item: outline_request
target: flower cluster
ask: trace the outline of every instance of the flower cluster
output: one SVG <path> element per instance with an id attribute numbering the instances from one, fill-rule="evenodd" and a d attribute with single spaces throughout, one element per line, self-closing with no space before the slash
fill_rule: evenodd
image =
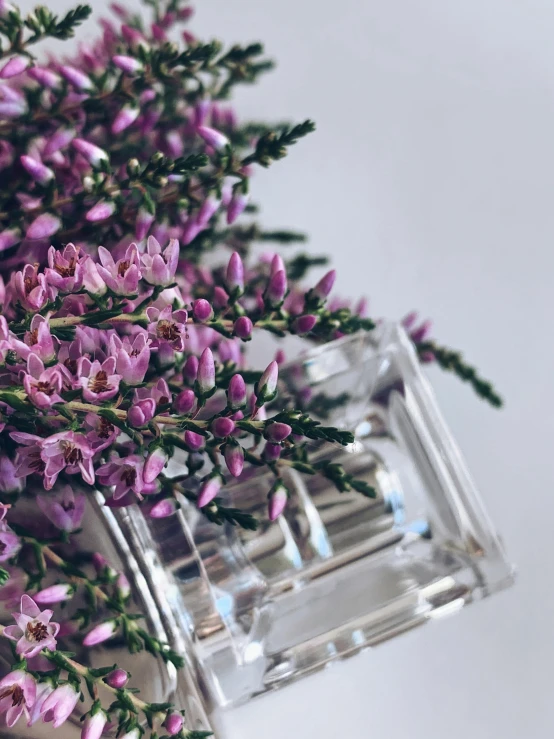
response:
<path id="1" fill-rule="evenodd" d="M 138 504 L 153 519 L 173 516 L 186 501 L 212 522 L 256 528 L 253 516 L 227 504 L 226 484 L 260 466 L 269 472 L 267 516 L 272 522 L 285 512 L 289 494 L 282 473 L 288 466 L 302 473 L 325 476 L 340 492 L 352 490 L 373 498 L 375 490 L 337 465 L 311 461 L 311 442 L 349 444 L 353 435 L 312 419 L 300 400 L 280 393 L 281 348 L 258 369 L 249 366 L 245 350 L 256 334 L 295 335 L 315 343 L 374 328 L 364 299 L 355 305 L 331 295 L 336 275 L 332 268 L 305 288 L 307 272 L 328 260 L 297 252 L 284 259 L 278 245 L 301 243 L 304 235 L 286 230 L 264 230 L 253 218 L 258 210 L 250 195 L 253 171 L 285 157 L 290 146 L 315 129 L 312 121 L 274 126 L 240 121 L 226 101 L 237 84 L 251 83 L 272 66 L 258 43 L 224 49 L 219 42 L 202 43 L 185 26 L 193 13 L 184 0 L 144 0 L 149 10 L 138 17 L 114 2 L 116 21 L 102 20 L 100 39 L 80 45 L 72 57 L 52 55 L 45 64 L 33 56 L 34 44 L 46 38 L 67 39 L 92 10 L 80 4 L 60 18 L 41 5 L 25 17 L 11 2 L 0 0 L 0 465 L 0 605 L 19 610 L 0 632 L 15 654 L 11 671 L 0 679 L 0 719 L 10 728 L 23 718 L 30 727 L 39 720 L 58 728 L 68 719 L 87 689 L 92 701 L 83 710 L 82 739 L 97 739 L 110 727 L 123 739 L 141 739 L 148 725 L 151 738 L 200 739 L 208 734 L 186 729 L 184 713 L 171 704 L 148 704 L 127 687 L 130 674 L 115 665 L 88 669 L 60 649 L 60 641 L 70 636 L 88 650 L 113 639 L 124 640 L 132 654 L 143 649 L 180 669 L 183 657 L 146 631 L 133 607 L 130 583 L 97 552 L 86 565 L 67 554 L 82 524 L 89 493 L 99 490 L 110 508 Z M 402 321 L 422 362 L 434 362 L 470 383 L 478 394 L 496 406 L 502 403 L 492 387 L 456 353 L 429 340 L 430 324 L 411 313 Z M 114 694 L 111 705 L 101 703 L 99 687 Z M 172 457 L 183 474 L 169 472 Z"/>

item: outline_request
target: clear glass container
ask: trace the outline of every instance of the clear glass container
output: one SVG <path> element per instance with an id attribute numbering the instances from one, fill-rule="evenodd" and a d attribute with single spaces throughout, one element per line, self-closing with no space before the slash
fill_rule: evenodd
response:
<path id="1" fill-rule="evenodd" d="M 179 514 L 162 520 L 146 519 L 136 506 L 114 511 L 101 509 L 122 558 L 132 563 L 131 574 L 152 621 L 188 660 L 177 691 L 187 695 L 188 728 L 205 728 L 221 712 L 323 667 L 328 661 L 346 657 L 500 590 L 512 582 L 513 572 L 483 506 L 459 450 L 443 420 L 427 380 L 422 375 L 413 347 L 401 327 L 389 323 L 372 332 L 348 336 L 314 349 L 280 372 L 282 403 L 291 395 L 324 423 L 353 430 L 356 441 L 346 448 L 314 443 L 311 459 L 335 462 L 374 487 L 378 496 L 372 500 L 354 492 L 340 494 L 324 477 L 306 475 L 289 468 L 283 473 L 292 496 L 283 516 L 273 523 L 267 522 L 266 509 L 272 474 L 253 467 L 225 490 L 226 502 L 254 514 L 261 522 L 256 532 L 211 524 L 186 499 Z"/>

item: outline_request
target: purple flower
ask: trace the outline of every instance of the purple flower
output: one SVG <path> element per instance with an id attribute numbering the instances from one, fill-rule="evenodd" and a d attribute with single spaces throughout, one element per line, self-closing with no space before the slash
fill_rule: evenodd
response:
<path id="1" fill-rule="evenodd" d="M 8 79 L 22 74 L 32 63 L 28 57 L 22 56 L 14 56 L 5 63 L 0 70 L 0 79 Z"/>
<path id="2" fill-rule="evenodd" d="M 233 252 L 228 263 L 226 274 L 226 283 L 230 293 L 234 296 L 240 296 L 244 291 L 244 269 L 242 261 L 239 254 L 237 252 Z"/>
<path id="3" fill-rule="evenodd" d="M 163 378 L 159 378 L 153 387 L 145 388 L 138 388 L 135 392 L 135 399 L 140 400 L 146 398 L 151 397 L 155 400 L 158 407 L 165 405 L 171 401 L 172 395 L 166 382 Z"/>
<path id="4" fill-rule="evenodd" d="M 131 338 L 126 336 L 122 339 L 115 334 L 110 335 L 109 350 L 110 354 L 116 358 L 116 371 L 121 377 L 123 381 L 130 385 L 140 384 L 143 380 L 148 368 L 151 353 L 148 338 L 146 332 L 142 331 Z"/>
<path id="5" fill-rule="evenodd" d="M 229 296 L 225 290 L 220 286 L 216 286 L 214 289 L 213 302 L 214 306 L 217 310 L 221 310 L 227 307 L 229 299 Z"/>
<path id="6" fill-rule="evenodd" d="M 107 716 L 102 709 L 93 715 L 90 715 L 85 719 L 81 733 L 81 739 L 100 739 L 103 733 L 107 720 Z"/>
<path id="7" fill-rule="evenodd" d="M 71 143 L 74 148 L 94 167 L 99 167 L 110 160 L 107 152 L 92 143 L 80 138 L 74 138 Z"/>
<path id="8" fill-rule="evenodd" d="M 116 212 L 117 208 L 115 202 L 106 200 L 101 200 L 88 210 L 84 218 L 89 222 L 95 223 L 96 222 L 103 221 L 109 218 Z"/>
<path id="9" fill-rule="evenodd" d="M 82 389 L 82 394 L 85 401 L 97 404 L 112 398 L 118 393 L 121 375 L 115 373 L 116 365 L 116 359 L 112 356 L 102 362 L 95 360 L 92 362 L 86 357 L 82 357 L 78 362 L 78 372 L 79 378 L 77 383 Z"/>
<path id="10" fill-rule="evenodd" d="M 199 126 L 197 129 L 197 133 L 201 136 L 208 145 L 217 150 L 223 149 L 230 143 L 228 138 L 220 132 L 212 128 L 204 126 Z"/>
<path id="11" fill-rule="evenodd" d="M 57 89 L 61 86 L 61 77 L 50 69 L 34 66 L 27 71 L 28 76 L 44 88 Z"/>
<path id="12" fill-rule="evenodd" d="M 95 646 L 104 642 L 111 638 L 116 632 L 118 628 L 118 623 L 114 620 L 109 620 L 96 626 L 90 631 L 86 635 L 83 640 L 83 645 L 89 647 Z"/>
<path id="13" fill-rule="evenodd" d="M 229 407 L 234 410 L 239 409 L 244 407 L 246 403 L 246 386 L 243 377 L 239 374 L 235 374 L 231 379 L 227 391 L 227 403 Z"/>
<path id="14" fill-rule="evenodd" d="M 215 476 L 204 481 L 200 489 L 197 500 L 197 504 L 199 508 L 202 508 L 210 503 L 218 494 L 221 488 L 222 482 L 220 476 Z"/>
<path id="15" fill-rule="evenodd" d="M 107 288 L 105 281 L 101 277 L 98 271 L 98 266 L 90 257 L 86 257 L 82 262 L 83 274 L 83 286 L 87 292 L 93 295 L 100 296 L 105 295 Z"/>
<path id="16" fill-rule="evenodd" d="M 59 624 L 51 621 L 53 614 L 52 610 L 41 610 L 30 596 L 25 594 L 21 596 L 20 613 L 12 613 L 17 625 L 7 626 L 4 630 L 4 636 L 16 642 L 16 653 L 27 658 L 31 658 L 46 648 L 56 649 L 56 636 L 59 630 Z"/>
<path id="17" fill-rule="evenodd" d="M 116 135 L 128 128 L 138 117 L 140 113 L 139 106 L 128 104 L 121 109 L 116 116 L 111 126 L 111 132 Z"/>
<path id="18" fill-rule="evenodd" d="M 248 204 L 250 197 L 248 193 L 244 193 L 240 191 L 235 190 L 227 209 L 227 223 L 230 225 L 236 221 L 238 217 L 242 214 Z"/>
<path id="19" fill-rule="evenodd" d="M 256 386 L 255 391 L 257 398 L 256 405 L 261 405 L 274 399 L 277 393 L 278 367 L 277 362 L 272 361 L 265 370 Z"/>
<path id="20" fill-rule="evenodd" d="M 152 483 L 155 481 L 162 471 L 168 460 L 168 456 L 162 447 L 158 446 L 149 454 L 144 465 L 143 478 L 146 484 Z"/>
<path id="21" fill-rule="evenodd" d="M 85 436 L 73 431 L 64 431 L 48 437 L 42 440 L 41 457 L 45 464 L 44 473 L 44 486 L 48 491 L 52 488 L 60 472 L 65 469 L 66 473 L 73 474 L 80 472 L 85 482 L 92 486 L 95 478 L 92 459 L 94 452 Z"/>
<path id="22" fill-rule="evenodd" d="M 33 726 L 37 721 L 43 717 L 42 706 L 48 696 L 55 690 L 49 682 L 44 682 L 37 685 L 35 701 L 29 713 L 29 717 L 27 723 L 28 727 Z M 44 660 L 47 663 L 46 670 L 51 669 L 52 665 L 40 654 L 30 660 L 33 665 L 33 669 L 41 669 L 42 665 L 35 667 L 35 662 Z"/>
<path id="23" fill-rule="evenodd" d="M 276 308 L 282 304 L 286 294 L 287 288 L 287 280 L 285 272 L 282 269 L 272 274 L 264 296 L 266 301 L 271 307 Z"/>
<path id="24" fill-rule="evenodd" d="M 25 333 L 23 341 L 13 338 L 12 341 L 12 348 L 26 361 L 31 353 L 36 354 L 43 362 L 50 363 L 56 358 L 56 351 L 48 320 L 43 316 L 39 314 L 35 314 L 32 319 L 30 325 L 30 330 Z"/>
<path id="25" fill-rule="evenodd" d="M 172 712 L 167 715 L 163 724 L 164 727 L 167 731 L 170 736 L 176 735 L 182 730 L 183 726 L 183 716 L 178 713 Z"/>
<path id="26" fill-rule="evenodd" d="M 137 428 L 145 426 L 155 416 L 156 410 L 156 403 L 153 398 L 146 398 L 137 402 L 130 407 L 127 413 L 127 418 L 128 422 L 132 427 Z"/>
<path id="27" fill-rule="evenodd" d="M 190 383 L 194 383 L 197 377 L 199 363 L 198 358 L 194 355 L 190 355 L 187 359 L 184 365 L 183 370 L 183 376 L 185 380 Z"/>
<path id="28" fill-rule="evenodd" d="M 33 179 L 43 186 L 48 184 L 54 177 L 54 172 L 41 162 L 27 155 L 23 155 L 19 158 L 21 163 L 24 168 Z"/>
<path id="29" fill-rule="evenodd" d="M 69 65 L 62 65 L 58 68 L 61 75 L 72 85 L 79 90 L 84 91 L 89 91 L 93 89 L 93 84 L 90 78 L 78 69 Z"/>
<path id="30" fill-rule="evenodd" d="M 61 251 L 51 247 L 48 252 L 48 266 L 45 270 L 45 274 L 47 281 L 61 291 L 70 293 L 79 291 L 83 284 L 84 275 L 82 263 L 80 261 L 79 249 L 70 243 Z"/>
<path id="31" fill-rule="evenodd" d="M 309 333 L 314 327 L 318 320 L 318 316 L 308 314 L 297 317 L 292 324 L 292 331 L 297 334 L 302 335 Z"/>
<path id="32" fill-rule="evenodd" d="M 129 491 L 133 492 L 140 500 L 143 494 L 150 494 L 156 492 L 158 486 L 154 483 L 146 483 L 143 476 L 144 470 L 144 458 L 137 455 L 131 455 L 114 459 L 98 468 L 97 473 L 100 484 L 108 486 L 114 486 L 113 497 L 115 501 L 124 497 Z"/>
<path id="33" fill-rule="evenodd" d="M 312 295 L 321 301 L 325 301 L 332 289 L 336 278 L 336 270 L 331 270 L 325 274 L 311 291 Z"/>
<path id="34" fill-rule="evenodd" d="M 35 603 L 43 605 L 55 604 L 66 601 L 73 596 L 75 589 L 70 583 L 60 583 L 48 587 L 40 591 L 34 595 L 34 599 Z"/>
<path id="35" fill-rule="evenodd" d="M 123 258 L 115 262 L 112 256 L 108 250 L 101 246 L 98 249 L 98 254 L 102 265 L 97 265 L 98 273 L 110 290 L 118 295 L 129 296 L 138 293 L 138 284 L 141 277 L 139 257 L 137 248 L 135 244 L 131 244 L 127 249 Z"/>
<path id="36" fill-rule="evenodd" d="M 23 386 L 31 402 L 40 409 L 46 409 L 51 407 L 54 403 L 63 402 L 62 398 L 59 394 L 63 387 L 63 379 L 60 367 L 59 365 L 45 369 L 42 361 L 37 354 L 30 353 L 27 362 L 27 373 L 23 373 Z"/>
<path id="37" fill-rule="evenodd" d="M 221 417 L 214 419 L 211 424 L 210 429 L 213 435 L 218 438 L 223 438 L 228 436 L 233 433 L 235 429 L 235 425 L 234 421 L 230 418 L 226 417 Z"/>
<path id="38" fill-rule="evenodd" d="M 150 517 L 155 519 L 168 517 L 176 513 L 179 508 L 178 504 L 174 498 L 165 498 L 148 507 L 148 514 Z"/>
<path id="39" fill-rule="evenodd" d="M 191 412 L 196 403 L 196 397 L 194 392 L 190 388 L 186 388 L 177 395 L 174 401 L 174 408 L 177 413 L 182 414 L 187 414 Z"/>
<path id="40" fill-rule="evenodd" d="M 52 728 L 59 728 L 69 717 L 73 711 L 80 697 L 80 692 L 76 690 L 71 684 L 67 683 L 57 687 L 54 691 L 49 694 L 41 705 L 40 712 L 44 722 L 52 722 Z"/>
<path id="41" fill-rule="evenodd" d="M 36 698 L 36 682 L 32 676 L 22 670 L 17 670 L 11 672 L 0 681 L 0 715 L 5 714 L 6 725 L 10 728 L 16 724 L 23 713 L 29 721 L 30 715 L 30 710 L 34 705 Z"/>
<path id="42" fill-rule="evenodd" d="M 152 341 L 152 346 L 158 348 L 164 345 L 169 345 L 174 351 L 183 352 L 185 347 L 186 327 L 188 316 L 187 311 L 183 309 L 173 311 L 170 305 L 161 310 L 152 306 L 146 309 L 146 313 L 149 323 L 148 328 L 149 336 Z"/>
<path id="43" fill-rule="evenodd" d="M 12 228 L 3 230 L 0 234 L 0 253 L 20 242 L 21 240 L 21 233 L 20 229 L 16 227 L 17 228 Z"/>
<path id="44" fill-rule="evenodd" d="M 286 439 L 291 434 L 292 430 L 291 426 L 287 424 L 279 422 L 271 422 L 265 427 L 264 436 L 267 440 L 273 443 L 280 443 Z"/>
<path id="45" fill-rule="evenodd" d="M 163 251 L 157 239 L 150 235 L 147 241 L 147 252 L 141 256 L 141 262 L 143 278 L 152 285 L 166 286 L 172 283 L 174 279 L 177 267 L 179 256 L 179 242 L 175 239 L 170 239 L 168 245 Z"/>
<path id="46" fill-rule="evenodd" d="M 224 447 L 224 456 L 226 464 L 230 474 L 235 477 L 239 477 L 243 471 L 244 461 L 244 451 L 242 446 L 236 442 L 228 441 Z"/>
<path id="47" fill-rule="evenodd" d="M 210 348 L 206 347 L 202 353 L 199 361 L 197 378 L 197 382 L 199 390 L 202 395 L 208 395 L 215 389 L 215 367 L 213 354 Z"/>
<path id="48" fill-rule="evenodd" d="M 262 455 L 264 461 L 270 463 L 274 462 L 278 460 L 280 456 L 282 448 L 279 444 L 275 444 L 268 441 L 265 445 Z"/>
<path id="49" fill-rule="evenodd" d="M 218 211 L 222 201 L 212 196 L 208 196 L 202 204 L 198 213 L 196 221 L 200 229 L 204 229 L 206 227 L 213 216 Z"/>
<path id="50" fill-rule="evenodd" d="M 196 299 L 193 304 L 193 314 L 195 321 L 202 323 L 206 322 L 212 319 L 214 314 L 212 307 L 208 300 L 204 299 Z"/>
<path id="51" fill-rule="evenodd" d="M 138 60 L 132 57 L 123 55 L 116 55 L 112 57 L 112 63 L 120 69 L 126 73 L 130 75 L 135 75 L 141 72 L 143 68 L 142 63 Z"/>
<path id="52" fill-rule="evenodd" d="M 60 491 L 46 495 L 39 495 L 36 499 L 37 505 L 50 522 L 60 530 L 69 532 L 79 528 L 84 514 L 86 501 L 85 496 L 81 494 L 75 494 L 70 486 L 66 485 Z"/>
<path id="53" fill-rule="evenodd" d="M 43 308 L 50 296 L 44 273 L 38 273 L 37 265 L 26 264 L 23 270 L 15 273 L 12 277 L 11 281 L 15 295 L 15 299 L 21 303 L 22 307 L 32 312 L 36 312 Z"/>
<path id="54" fill-rule="evenodd" d="M 274 521 L 281 515 L 285 508 L 288 500 L 288 491 L 284 484 L 277 480 L 269 495 L 268 502 L 268 516 L 270 521 Z"/>
<path id="55" fill-rule="evenodd" d="M 234 334 L 243 341 L 247 341 L 251 339 L 252 335 L 253 328 L 253 324 L 250 318 L 246 316 L 240 316 L 235 322 L 233 328 Z"/>
<path id="56" fill-rule="evenodd" d="M 16 466 L 12 460 L 4 452 L 0 456 L 0 492 L 9 494 L 18 493 L 22 491 L 24 487 L 24 480 L 16 474 Z M 0 516 L 0 521 L 1 521 L 4 516 Z"/>
<path id="57" fill-rule="evenodd" d="M 184 439 L 186 444 L 191 451 L 197 451 L 203 448 L 205 444 L 205 440 L 203 436 L 192 431 L 186 430 L 184 435 Z"/>
<path id="58" fill-rule="evenodd" d="M 33 240 L 46 239 L 52 236 L 61 228 L 62 222 L 57 216 L 49 213 L 43 213 L 36 218 L 27 228 L 26 233 L 26 237 Z"/>
<path id="59" fill-rule="evenodd" d="M 124 687 L 127 683 L 129 678 L 129 674 L 124 670 L 120 668 L 116 668 L 109 673 L 103 680 L 111 687 L 116 689 L 120 689 Z"/>
<path id="60" fill-rule="evenodd" d="M 86 438 L 95 453 L 103 450 L 110 446 L 116 438 L 119 432 L 117 428 L 113 425 L 104 417 L 91 412 L 86 415 L 84 419 L 85 427 L 90 430 L 86 433 Z"/>
<path id="61" fill-rule="evenodd" d="M 35 435 L 17 431 L 11 432 L 10 436 L 18 445 L 16 457 L 16 473 L 18 477 L 24 477 L 34 473 L 43 474 L 45 466 L 41 456 L 43 438 Z"/>

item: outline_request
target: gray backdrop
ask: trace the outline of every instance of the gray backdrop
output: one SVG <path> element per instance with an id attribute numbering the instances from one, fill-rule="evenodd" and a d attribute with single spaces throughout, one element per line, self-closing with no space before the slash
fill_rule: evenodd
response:
<path id="1" fill-rule="evenodd" d="M 507 397 L 507 408 L 499 413 L 478 402 L 461 383 L 433 369 L 429 372 L 446 416 L 457 437 L 520 575 L 516 587 L 452 618 L 414 632 L 240 710 L 232 723 L 232 735 L 243 739 L 292 737 L 408 739 L 546 739 L 554 728 L 552 690 L 553 637 L 553 399 L 552 296 L 554 216 L 554 46 L 554 6 L 550 0 L 343 0 L 339 3 L 298 0 L 263 1 L 257 0 L 206 0 L 199 5 L 193 28 L 200 37 L 218 36 L 226 41 L 265 40 L 268 52 L 279 59 L 279 68 L 260 85 L 239 94 L 242 116 L 274 119 L 314 117 L 319 131 L 293 149 L 289 158 L 256 177 L 253 188 L 268 226 L 292 225 L 311 232 L 311 249 L 331 253 L 339 270 L 338 290 L 345 294 L 370 296 L 372 313 L 397 317 L 415 306 L 435 319 L 436 337 L 464 350 Z M 60 12 L 73 3 L 53 0 Z M 106 3 L 94 0 L 98 12 Z"/>

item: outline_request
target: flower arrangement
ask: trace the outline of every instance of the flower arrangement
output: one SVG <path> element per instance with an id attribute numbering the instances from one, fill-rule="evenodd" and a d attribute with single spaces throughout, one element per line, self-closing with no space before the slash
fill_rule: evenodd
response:
<path id="1" fill-rule="evenodd" d="M 331 269 L 309 289 L 302 285 L 309 269 L 327 260 L 301 253 L 285 259 L 275 250 L 254 259 L 256 244 L 299 244 L 304 235 L 285 230 L 266 231 L 253 219 L 258 209 L 249 197 L 255 166 L 268 167 L 315 127 L 309 120 L 297 125 L 241 124 L 225 102 L 236 85 L 254 82 L 272 66 L 258 43 L 224 49 L 219 42 L 201 43 L 187 29 L 178 33 L 193 11 L 178 0 L 144 0 L 153 18 L 138 17 L 114 2 L 115 23 L 102 19 L 102 36 L 91 46 L 82 44 L 73 58 L 51 57 L 46 65 L 36 61 L 32 45 L 46 38 L 67 39 L 91 11 L 83 4 L 59 18 L 42 6 L 25 17 L 9 1 L 0 0 L 0 252 L 0 303 L 0 582 L 0 600 L 20 606 L 12 624 L 0 625 L 0 635 L 14 645 L 12 670 L 0 680 L 0 714 L 8 727 L 44 721 L 60 728 L 86 690 L 92 703 L 84 716 L 82 739 L 97 739 L 110 724 L 123 739 L 207 736 L 188 729 L 178 705 L 145 703 L 127 685 L 129 675 L 115 664 L 93 670 L 59 649 L 59 637 L 81 631 L 83 645 L 91 649 L 119 634 L 132 652 L 145 650 L 180 669 L 183 658 L 148 633 L 130 607 L 130 584 L 97 552 L 85 569 L 59 553 L 81 526 L 88 491 L 101 490 L 109 507 L 139 504 L 148 517 L 172 516 L 185 498 L 213 522 L 256 528 L 253 517 L 225 504 L 225 481 L 240 477 L 245 466 L 267 466 L 275 479 L 268 493 L 268 518 L 275 521 L 287 504 L 288 492 L 279 472 L 286 466 L 329 477 L 339 492 L 352 490 L 371 497 L 376 491 L 340 468 L 310 461 L 310 440 L 347 445 L 353 434 L 315 421 L 305 406 L 278 402 L 278 380 L 281 349 L 262 371 L 248 367 L 244 349 L 258 331 L 320 342 L 375 327 L 362 300 L 356 307 L 330 296 L 336 273 Z M 435 362 L 467 382 L 495 407 L 502 403 L 497 394 L 460 355 L 429 340 L 430 324 L 411 313 L 403 321 L 422 362 Z M 183 460 L 181 476 L 166 475 L 167 461 L 177 453 Z M 81 607 L 55 617 L 50 607 L 78 601 Z M 32 516 L 19 510 L 29 498 L 37 503 Z M 110 705 L 101 698 L 106 690 L 113 694 Z"/>

